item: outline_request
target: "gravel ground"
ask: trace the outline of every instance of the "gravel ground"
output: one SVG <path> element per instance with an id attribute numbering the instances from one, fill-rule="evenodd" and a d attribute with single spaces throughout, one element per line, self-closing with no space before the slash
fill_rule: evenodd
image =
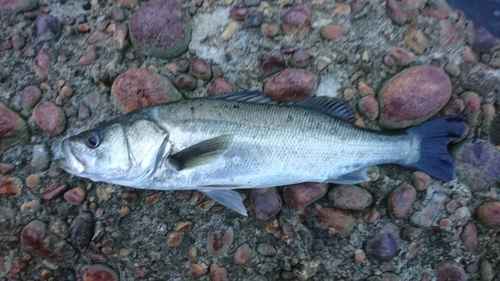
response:
<path id="1" fill-rule="evenodd" d="M 311 1 L 291 0 L 266 1 L 256 0 L 149 0 L 98 0 L 86 1 L 42 0 L 0 0 L 0 251 L 0 280 L 324 280 L 500 280 L 500 239 L 496 237 L 500 229 L 500 118 L 497 111 L 500 101 L 500 40 L 467 20 L 463 14 L 439 0 L 317 0 Z M 219 205 L 197 191 L 167 191 L 139 190 L 73 177 L 55 166 L 60 140 L 127 112 L 152 104 L 258 88 L 277 100 L 296 101 L 315 95 L 342 99 L 355 109 L 355 125 L 377 130 L 402 129 L 441 115 L 464 114 L 469 128 L 467 134 L 455 140 L 450 148 L 457 168 L 457 180 L 445 183 L 423 173 L 391 164 L 370 168 L 371 182 L 345 186 L 308 183 L 260 190 L 240 190 L 250 215 L 246 218 Z"/>

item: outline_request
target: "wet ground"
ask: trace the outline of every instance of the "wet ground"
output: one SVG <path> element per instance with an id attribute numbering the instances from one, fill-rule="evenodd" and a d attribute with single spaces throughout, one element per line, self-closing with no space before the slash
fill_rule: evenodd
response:
<path id="1" fill-rule="evenodd" d="M 164 25 L 175 25 L 176 38 L 132 34 L 132 16 L 145 2 L 133 0 L 102 1 L 0 0 L 0 174 L 0 280 L 451 280 L 500 280 L 500 241 L 497 235 L 500 228 L 499 159 L 500 41 L 465 18 L 463 13 L 438 0 L 371 1 L 359 0 L 338 1 L 320 0 L 310 1 L 210 0 L 182 1 L 166 10 L 185 9 L 188 17 L 179 12 L 175 21 L 165 21 L 167 11 L 154 9 L 135 20 L 138 30 Z M 310 184 L 253 191 L 240 190 L 250 215 L 246 218 L 221 206 L 196 191 L 166 192 L 129 188 L 72 177 L 54 165 L 60 140 L 136 108 L 155 103 L 258 88 L 281 100 L 300 99 L 313 95 L 334 97 L 346 101 L 355 111 L 355 125 L 378 130 L 399 129 L 442 115 L 464 114 L 470 131 L 451 145 L 459 179 L 446 183 L 419 172 L 394 165 L 384 165 L 370 171 L 372 181 L 352 186 Z M 159 47 L 143 38 L 163 38 Z M 188 41 L 176 40 L 186 34 Z"/>

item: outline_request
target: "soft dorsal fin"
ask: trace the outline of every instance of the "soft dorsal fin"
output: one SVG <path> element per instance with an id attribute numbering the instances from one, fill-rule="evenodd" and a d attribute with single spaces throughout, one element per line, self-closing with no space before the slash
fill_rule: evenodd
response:
<path id="1" fill-rule="evenodd" d="M 169 156 L 169 162 L 173 165 L 179 170 L 191 168 L 200 165 L 208 163 L 212 161 L 219 156 L 225 152 L 228 148 L 231 142 L 232 137 L 228 135 L 223 135 L 218 137 L 212 138 L 198 143 L 184 149 L 174 154 Z"/>
<path id="2" fill-rule="evenodd" d="M 354 122 L 354 116 L 352 110 L 348 104 L 341 101 L 326 97 L 311 97 L 298 103 L 288 102 L 280 103 L 271 99 L 262 92 L 255 90 L 247 91 L 216 96 L 209 97 L 209 99 L 217 99 L 230 101 L 265 104 L 284 106 L 296 106 L 309 109 L 318 112 L 328 115 L 335 118 L 350 122 Z"/>

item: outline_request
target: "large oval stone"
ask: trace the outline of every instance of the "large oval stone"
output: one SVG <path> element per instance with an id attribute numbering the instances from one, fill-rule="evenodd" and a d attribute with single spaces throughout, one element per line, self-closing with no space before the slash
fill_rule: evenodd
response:
<path id="1" fill-rule="evenodd" d="M 380 125 L 384 127 L 392 129 L 403 128 L 418 124 L 430 118 L 446 105 L 451 95 L 451 81 L 445 71 L 440 68 L 428 65 L 409 68 L 398 74 L 389 80 L 382 88 L 378 95 L 379 103 L 381 107 L 380 114 Z"/>
<path id="2" fill-rule="evenodd" d="M 17 114 L 2 103 L 0 101 L 0 152 L 2 152 L 6 149 L 19 143 L 29 141 L 29 133 L 28 128 L 25 121 Z"/>

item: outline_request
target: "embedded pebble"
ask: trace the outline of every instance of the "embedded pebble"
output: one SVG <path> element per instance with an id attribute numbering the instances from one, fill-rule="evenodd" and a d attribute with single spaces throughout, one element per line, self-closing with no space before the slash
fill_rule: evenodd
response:
<path id="1" fill-rule="evenodd" d="M 225 267 L 221 267 L 214 263 L 214 264 L 211 265 L 210 269 L 210 273 L 211 281 L 227 281 L 228 279 L 227 275 L 228 275 L 227 269 Z"/>
<path id="2" fill-rule="evenodd" d="M 26 261 L 24 261 L 21 259 L 17 259 L 13 261 L 9 271 L 10 276 L 11 275 L 17 275 L 23 271 L 28 265 Z M 6 280 L 8 280 L 7 278 Z"/>
<path id="3" fill-rule="evenodd" d="M 270 53 L 259 58 L 259 63 L 260 71 L 264 76 L 268 76 L 274 74 L 283 69 L 286 67 L 286 62 L 284 57 L 281 51 L 279 50 L 275 50 Z"/>
<path id="4" fill-rule="evenodd" d="M 333 202 L 333 206 L 341 209 L 352 210 L 363 210 L 370 206 L 373 200 L 372 196 L 366 189 L 359 187 L 355 185 L 341 185 L 333 188 L 328 194 L 328 198 Z"/>
<path id="5" fill-rule="evenodd" d="M 118 281 L 120 280 L 118 276 L 115 271 L 106 265 L 102 264 L 95 264 L 91 265 L 83 266 L 80 270 L 80 274 L 82 281 Z"/>
<path id="6" fill-rule="evenodd" d="M 411 174 L 411 181 L 413 188 L 414 186 L 417 191 L 423 191 L 427 189 L 433 182 L 432 178 L 428 175 L 420 171 L 417 171 Z"/>
<path id="7" fill-rule="evenodd" d="M 388 209 L 393 218 L 400 220 L 404 218 L 411 210 L 414 202 L 416 198 L 416 191 L 414 187 L 410 185 L 408 185 L 398 188 L 392 192 L 388 199 Z"/>
<path id="8" fill-rule="evenodd" d="M 250 197 L 250 208 L 253 212 L 256 219 L 260 221 L 267 221 L 275 217 L 280 210 L 282 204 L 281 199 L 276 189 L 277 188 L 262 188 L 258 189 L 252 189 Z"/>
<path id="9" fill-rule="evenodd" d="M 303 183 L 285 186 L 283 190 L 283 197 L 286 204 L 292 208 L 301 209 L 323 197 L 327 191 L 327 185 L 319 183 L 311 183 L 307 182 Z"/>
<path id="10" fill-rule="evenodd" d="M 251 260 L 252 256 L 252 251 L 248 244 L 244 244 L 237 249 L 234 255 L 234 259 L 237 264 L 242 265 L 246 264 L 247 263 Z"/>
<path id="11" fill-rule="evenodd" d="M 221 37 L 224 41 L 228 40 L 234 33 L 238 31 L 239 27 L 238 23 L 236 22 L 230 22 L 226 27 L 223 32 L 222 31 Z"/>
<path id="12" fill-rule="evenodd" d="M 23 185 L 21 181 L 17 178 L 8 178 L 0 177 L 0 196 L 14 196 L 20 193 Z"/>
<path id="13" fill-rule="evenodd" d="M 311 14 L 309 9 L 306 4 L 296 4 L 290 9 L 286 12 L 282 19 L 282 29 L 285 34 L 297 34 L 301 37 L 303 37 L 309 33 L 311 26 Z"/>
<path id="14" fill-rule="evenodd" d="M 93 219 L 93 215 L 88 212 L 81 212 L 73 221 L 70 226 L 70 234 L 73 246 L 79 250 L 83 250 L 87 247 L 91 240 L 94 235 L 94 227 L 95 225 Z"/>
<path id="15" fill-rule="evenodd" d="M 476 127 L 481 111 L 481 98 L 477 93 L 473 92 L 465 92 L 460 95 L 461 98 L 464 102 L 464 113 L 466 117 L 468 125 L 472 127 Z"/>
<path id="16" fill-rule="evenodd" d="M 422 31 L 423 27 L 418 23 L 417 22 L 413 22 L 413 23 L 408 24 L 406 29 L 404 33 L 403 40 L 410 48 L 412 51 L 418 54 L 422 54 L 425 50 L 427 47 L 427 39 L 425 36 L 424 32 Z"/>
<path id="17" fill-rule="evenodd" d="M 388 51 L 388 55 L 394 58 L 396 64 L 400 66 L 407 66 L 413 62 L 415 58 L 415 54 L 407 49 L 391 46 Z"/>
<path id="18" fill-rule="evenodd" d="M 78 64 L 81 66 L 87 66 L 92 64 L 98 57 L 94 50 L 92 49 L 88 49 L 90 50 L 85 51 L 82 55 L 78 60 Z"/>
<path id="19" fill-rule="evenodd" d="M 68 238 L 69 234 L 69 228 L 68 224 L 64 221 L 60 219 L 56 219 L 49 222 L 49 231 L 53 234 L 62 239 L 64 239 Z"/>
<path id="20" fill-rule="evenodd" d="M 309 52 L 301 48 L 297 50 L 292 54 L 291 61 L 292 66 L 302 68 L 304 68 L 311 64 L 313 57 Z"/>
<path id="21" fill-rule="evenodd" d="M 133 45 L 137 50 L 145 55 L 149 55 L 161 58 L 171 58 L 180 55 L 186 51 L 191 39 L 192 26 L 188 15 L 182 4 L 175 0 L 154 0 L 143 3 L 133 14 L 130 20 L 130 37 Z"/>
<path id="22" fill-rule="evenodd" d="M 207 80 L 211 78 L 212 74 L 210 65 L 204 60 L 202 59 L 195 59 L 191 62 L 190 67 L 190 73 L 195 77 L 200 79 Z"/>
<path id="23" fill-rule="evenodd" d="M 193 223 L 189 221 L 183 221 L 175 224 L 174 229 L 176 231 L 183 231 L 181 232 L 189 231 L 192 227 Z"/>
<path id="24" fill-rule="evenodd" d="M 166 66 L 168 69 L 174 72 L 184 72 L 188 70 L 190 65 L 190 62 L 186 59 L 181 58 L 181 59 L 176 60 L 169 63 Z"/>
<path id="25" fill-rule="evenodd" d="M 354 262 L 358 263 L 364 261 L 366 257 L 366 255 L 365 251 L 361 249 L 357 249 L 355 252 L 354 257 Z"/>
<path id="26" fill-rule="evenodd" d="M 479 222 L 480 222 L 484 225 L 490 227 L 500 227 L 500 201 L 494 201 L 492 202 L 488 202 L 484 203 L 481 205 L 479 207 L 476 211 L 476 216 Z"/>
<path id="27" fill-rule="evenodd" d="M 198 278 L 206 274 L 207 272 L 207 267 L 205 264 L 201 263 L 197 264 L 192 265 L 186 274 L 188 278 Z"/>
<path id="28" fill-rule="evenodd" d="M 457 263 L 453 261 L 443 261 L 436 265 L 436 270 L 437 280 L 440 281 L 447 281 L 451 280 L 456 281 L 463 281 L 467 280 L 467 276 L 463 268 Z"/>
<path id="29" fill-rule="evenodd" d="M 454 99 L 450 99 L 449 101 L 442 110 L 443 114 L 448 115 L 456 115 L 462 113 L 465 108 L 465 103 L 462 99 L 456 98 Z"/>
<path id="30" fill-rule="evenodd" d="M 262 14 L 259 11 L 255 10 L 251 10 L 245 15 L 244 20 L 244 27 L 247 28 L 258 27 L 262 24 L 263 18 Z"/>
<path id="31" fill-rule="evenodd" d="M 40 14 L 37 18 L 32 25 L 32 32 L 35 37 L 35 41 L 34 44 L 36 45 L 40 43 L 45 41 L 49 41 L 55 39 L 59 36 L 60 32 L 60 26 L 58 20 L 54 16 L 47 14 Z"/>
<path id="32" fill-rule="evenodd" d="M 248 13 L 250 9 L 247 7 L 243 6 L 239 6 L 237 7 L 233 7 L 231 11 L 230 12 L 230 17 L 236 20 L 238 20 L 240 21 L 244 19 L 246 14 Z"/>
<path id="33" fill-rule="evenodd" d="M 3 175 L 9 174 L 14 168 L 14 165 L 7 163 L 1 163 L 0 161 L 0 174 Z"/>
<path id="34" fill-rule="evenodd" d="M 41 91 L 38 87 L 34 86 L 28 86 L 23 89 L 23 90 L 21 94 L 21 103 L 24 107 L 29 108 L 31 108 L 35 106 L 37 102 L 41 99 Z"/>
<path id="35" fill-rule="evenodd" d="M 39 256 L 52 262 L 75 262 L 78 257 L 78 255 L 68 242 L 58 238 L 48 232 L 44 223 L 40 221 L 36 220 L 27 224 L 23 229 L 21 233 L 21 245 L 26 251 Z"/>
<path id="36" fill-rule="evenodd" d="M 215 257 L 218 257 L 224 254 L 231 245 L 233 242 L 234 237 L 234 233 L 232 228 L 228 228 L 228 229 L 220 231 L 216 231 L 210 235 L 209 235 L 207 243 L 207 249 L 210 254 Z"/>
<path id="37" fill-rule="evenodd" d="M 23 143 L 29 140 L 29 130 L 25 121 L 16 113 L 10 109 L 4 104 L 0 101 L 0 116 L 2 116 L 2 120 L 0 123 L 0 153 L 7 149 L 19 143 Z"/>
<path id="38" fill-rule="evenodd" d="M 410 219 L 411 223 L 417 226 L 423 227 L 427 227 L 431 225 L 435 220 L 447 197 L 444 193 L 434 193 L 431 199 L 425 207 L 420 211 L 416 212 L 412 215 Z"/>
<path id="39" fill-rule="evenodd" d="M 473 28 L 474 33 L 472 46 L 475 51 L 478 52 L 484 52 L 489 53 L 493 51 L 495 47 L 495 43 L 496 39 L 485 27 L 478 25 L 480 26 L 474 26 L 474 30 Z"/>
<path id="40" fill-rule="evenodd" d="M 399 245 L 399 241 L 398 230 L 396 226 L 391 224 L 387 224 L 381 232 L 378 233 L 372 238 L 366 242 L 365 250 L 367 255 L 381 262 L 391 261 L 398 253 L 400 248 Z"/>
<path id="41" fill-rule="evenodd" d="M 43 78 L 47 78 L 49 73 L 50 68 L 52 64 L 52 58 L 50 53 L 46 51 L 40 51 L 35 57 L 33 62 L 35 71 L 39 77 Z"/>
<path id="42" fill-rule="evenodd" d="M 387 82 L 383 86 L 379 93 L 380 113 L 380 125 L 387 128 L 394 129 L 403 128 L 421 123 L 431 117 L 444 107 L 450 98 L 451 94 L 451 81 L 447 74 L 441 69 L 430 65 L 423 65 L 410 68 L 403 71 L 393 77 Z"/>
<path id="43" fill-rule="evenodd" d="M 44 144 L 37 144 L 33 146 L 33 148 L 32 159 L 30 163 L 30 165 L 36 169 L 38 171 L 43 171 L 47 169 L 48 169 L 50 161 L 50 157 L 48 149 L 46 145 Z"/>
<path id="44" fill-rule="evenodd" d="M 228 81 L 222 78 L 217 78 L 213 80 L 212 80 L 207 87 L 206 91 L 206 95 L 209 96 L 221 95 L 224 94 L 231 93 L 235 92 L 235 89 L 233 85 Z"/>
<path id="45" fill-rule="evenodd" d="M 174 85 L 179 89 L 185 91 L 191 91 L 195 89 L 196 89 L 197 83 L 196 85 L 196 81 L 191 75 L 183 73 L 179 73 L 174 79 Z"/>
<path id="46" fill-rule="evenodd" d="M 470 252 L 474 252 L 476 250 L 478 243 L 478 233 L 477 228 L 475 224 L 471 222 L 469 222 L 464 228 L 461 234 L 461 239 L 465 250 Z"/>
<path id="47" fill-rule="evenodd" d="M 276 249 L 271 245 L 267 243 L 261 243 L 257 245 L 257 252 L 262 255 L 265 256 L 274 256 L 276 253 Z"/>
<path id="48" fill-rule="evenodd" d="M 373 121 L 378 117 L 379 113 L 379 106 L 377 101 L 375 97 L 371 95 L 369 95 L 360 99 L 357 105 L 358 110 L 363 116 L 367 118 L 371 121 Z"/>
<path id="49" fill-rule="evenodd" d="M 185 232 L 175 231 L 170 233 L 169 234 L 167 238 L 167 246 L 173 248 L 179 246 L 182 242 L 185 235 Z"/>
<path id="50" fill-rule="evenodd" d="M 82 203 L 85 196 L 85 192 L 81 187 L 77 187 L 65 192 L 63 198 L 64 196 L 65 201 L 72 205 L 79 205 Z"/>
<path id="51" fill-rule="evenodd" d="M 59 107 L 49 102 L 39 102 L 35 107 L 33 111 L 33 116 L 38 126 L 44 131 L 52 135 L 59 135 L 65 130 L 66 126 L 66 117 L 63 110 Z"/>
<path id="52" fill-rule="evenodd" d="M 470 140 L 463 143 L 456 147 L 452 151 L 452 156 L 455 162 L 455 171 L 458 179 L 469 186 L 470 190 L 473 192 L 487 189 L 493 185 L 500 177 L 500 151 L 488 141 L 478 139 L 476 140 Z"/>
<path id="53" fill-rule="evenodd" d="M 176 91 L 168 79 L 156 73 L 151 72 L 149 69 L 131 69 L 119 75 L 115 80 L 112 86 L 111 92 L 114 98 L 121 107 L 123 112 L 127 113 L 137 109 L 156 104 L 165 103 L 169 101 L 175 101 L 181 98 L 180 94 Z"/>
<path id="54" fill-rule="evenodd" d="M 263 23 L 261 26 L 261 31 L 265 36 L 272 37 L 276 36 L 278 34 L 279 30 L 278 26 L 274 25 L 276 24 L 268 23 Z"/>
<path id="55" fill-rule="evenodd" d="M 301 265 L 299 269 L 295 269 L 293 272 L 297 277 L 300 281 L 311 280 L 315 275 L 319 269 L 320 266 L 322 261 L 320 257 L 316 257 L 310 260 L 302 261 L 301 260 L 300 265 Z"/>
<path id="56" fill-rule="evenodd" d="M 306 70 L 294 68 L 286 68 L 273 77 L 265 84 L 264 91 L 266 95 L 277 101 L 288 101 L 297 102 L 305 99 L 311 96 L 316 86 L 316 82 L 313 74 Z"/>
<path id="57" fill-rule="evenodd" d="M 333 234 L 337 233 L 344 237 L 348 235 L 353 231 L 355 226 L 357 222 L 357 219 L 349 213 L 333 208 L 326 207 L 322 207 L 317 204 L 315 205 L 310 205 L 303 210 L 299 215 L 300 221 L 307 226 L 311 227 L 317 227 L 318 224 L 322 226 L 323 229 L 328 230 L 328 233 Z"/>
<path id="58" fill-rule="evenodd" d="M 38 200 L 34 200 L 29 202 L 24 203 L 21 207 L 21 212 L 26 213 L 33 213 L 38 209 L 39 205 L 40 205 Z"/>
<path id="59" fill-rule="evenodd" d="M 65 192 L 68 187 L 68 185 L 66 183 L 62 182 L 58 182 L 56 183 L 55 183 L 46 188 L 42 193 L 42 199 L 46 201 L 49 201 L 54 199 L 60 195 L 64 192 Z"/>
<path id="60" fill-rule="evenodd" d="M 17 14 L 17 13 L 30 11 L 35 9 L 38 8 L 39 4 L 38 0 L 19 0 L 17 1 L 0 1 L 0 13 L 8 13 Z"/>
<path id="61" fill-rule="evenodd" d="M 40 179 L 40 175 L 36 174 L 30 174 L 26 179 L 26 186 L 32 188 L 38 185 L 38 183 Z"/>
<path id="62" fill-rule="evenodd" d="M 393 22 L 399 25 L 400 25 L 404 24 L 407 20 L 407 13 L 400 4 L 397 0 L 387 0 L 385 6 L 386 9 Z"/>
<path id="63" fill-rule="evenodd" d="M 343 26 L 337 25 L 327 25 L 322 28 L 321 29 L 321 33 L 322 37 L 328 40 L 334 40 L 340 37 L 343 37 L 348 35 L 349 33 L 349 29 Z"/>

